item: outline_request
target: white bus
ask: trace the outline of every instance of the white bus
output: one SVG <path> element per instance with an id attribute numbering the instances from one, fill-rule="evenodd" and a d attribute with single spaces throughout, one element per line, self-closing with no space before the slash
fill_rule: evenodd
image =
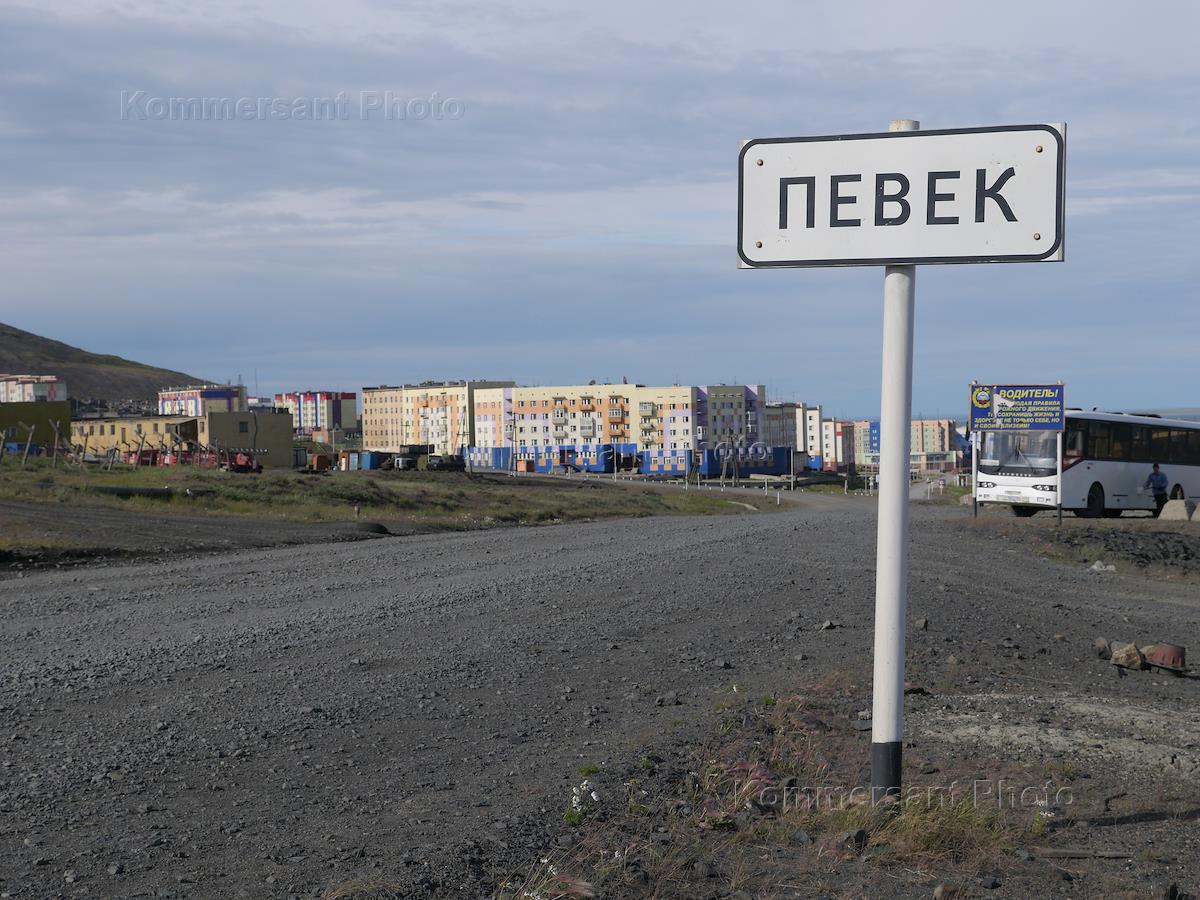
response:
<path id="1" fill-rule="evenodd" d="M 1200 498 L 1200 423 L 1153 416 L 1068 410 L 1066 431 L 1063 436 L 1063 508 L 1083 517 L 1116 517 L 1126 510 L 1155 510 L 1154 495 L 1143 487 L 1156 461 L 1168 479 L 1168 494 L 1171 499 Z M 1031 516 L 1039 510 L 1056 507 L 1058 490 L 1056 432 L 988 432 L 980 435 L 976 496 L 979 502 L 1010 504 L 1017 516 Z"/>

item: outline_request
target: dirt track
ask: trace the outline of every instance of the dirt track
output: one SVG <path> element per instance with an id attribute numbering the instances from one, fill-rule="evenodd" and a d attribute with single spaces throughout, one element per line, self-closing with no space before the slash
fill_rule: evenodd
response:
<path id="1" fill-rule="evenodd" d="M 582 761 L 613 770 L 648 753 L 682 755 L 714 727 L 713 703 L 734 685 L 750 693 L 785 690 L 830 670 L 869 671 L 874 522 L 870 500 L 809 495 L 798 510 L 724 518 L 631 520 L 256 550 L 31 573 L 0 586 L 0 893 L 13 897 L 311 897 L 358 876 L 384 876 L 420 895 L 481 896 L 501 873 L 535 859 L 564 829 L 562 814 Z M 1194 587 L 1097 573 L 1033 557 L 1026 544 L 985 528 L 968 528 L 960 509 L 915 506 L 910 618 L 929 617 L 929 629 L 909 634 L 910 677 L 934 689 L 911 703 L 913 753 L 1063 754 L 1094 773 L 1097 792 L 1113 776 L 1146 799 L 1165 785 L 1182 798 L 1196 797 L 1197 681 L 1142 674 L 1121 678 L 1091 651 L 1092 638 L 1171 639 L 1200 648 L 1200 608 Z M 1176 863 L 1145 862 L 1135 876 L 1196 886 L 1200 848 L 1194 813 L 1067 835 L 1067 839 L 1125 846 L 1169 842 Z M 1104 872 L 1074 882 L 1042 883 L 1036 871 L 1009 877 L 989 897 L 1100 896 Z M 887 877 L 890 896 L 928 896 L 932 886 L 920 877 Z M 1138 715 L 1155 716 L 1151 733 L 1129 728 Z M 869 874 L 851 882 L 871 894 Z M 681 704 L 655 702 L 673 690 Z"/>
<path id="2" fill-rule="evenodd" d="M 0 533 L 9 528 L 41 539 L 52 548 L 35 553 L 20 553 L 16 559 L 7 559 L 0 553 L 0 573 L 7 562 L 10 568 L 63 561 L 69 563 L 100 557 L 151 557 L 164 554 L 213 552 L 354 540 L 362 536 L 352 523 L 304 523 L 277 519 L 266 523 L 239 516 L 195 516 L 111 507 L 0 501 Z M 394 522 L 390 529 L 399 534 L 416 531 L 411 527 L 400 529 Z M 61 550 L 52 549 L 58 544 L 63 545 Z"/>

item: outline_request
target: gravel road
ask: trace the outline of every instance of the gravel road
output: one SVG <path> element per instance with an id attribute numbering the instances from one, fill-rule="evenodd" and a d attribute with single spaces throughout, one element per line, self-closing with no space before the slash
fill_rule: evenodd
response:
<path id="1" fill-rule="evenodd" d="M 479 896 L 479 889 L 453 888 L 448 877 L 478 885 L 554 843 L 579 764 L 613 765 L 649 751 L 676 753 L 712 729 L 713 699 L 734 684 L 746 692 L 778 690 L 823 671 L 869 669 L 874 530 L 873 500 L 812 494 L 780 512 L 706 518 L 641 519 L 263 549 L 33 572 L 0 584 L 0 897 L 311 897 L 358 876 L 385 876 L 440 896 Z M 1161 714 L 1195 717 L 1197 681 L 1177 680 L 1119 679 L 1090 650 L 1094 636 L 1171 639 L 1195 645 L 1200 618 L 1195 586 L 1096 573 L 1034 557 L 1025 544 L 968 524 L 959 508 L 915 505 L 910 618 L 928 617 L 930 629 L 910 634 L 910 677 L 933 683 L 951 652 L 981 698 L 1043 681 L 1108 704 L 1151 702 Z M 1004 735 L 984 726 L 963 739 L 1004 744 Z M 1165 760 L 1163 776 L 1194 778 Z M 930 721 L 932 709 L 915 708 L 913 721 Z M 675 691 L 681 704 L 655 702 Z"/>
<path id="2" fill-rule="evenodd" d="M 61 562 L 68 564 L 99 558 L 129 556 L 152 557 L 162 554 L 213 552 L 360 539 L 361 533 L 352 522 L 307 523 L 275 519 L 268 523 L 245 517 L 179 514 L 113 507 L 0 501 L 0 534 L 9 532 L 38 538 L 52 547 L 61 544 L 63 549 L 8 555 L 0 551 L 0 571 Z M 392 523 L 392 533 L 409 534 L 418 529 Z"/>

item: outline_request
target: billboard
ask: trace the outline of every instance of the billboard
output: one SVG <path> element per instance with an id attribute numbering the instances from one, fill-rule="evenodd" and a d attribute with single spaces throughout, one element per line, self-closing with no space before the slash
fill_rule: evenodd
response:
<path id="1" fill-rule="evenodd" d="M 988 385 L 972 384 L 970 388 L 969 409 L 969 427 L 971 431 L 1062 431 L 1065 426 L 1065 390 L 1063 384 L 1023 385 Z"/>

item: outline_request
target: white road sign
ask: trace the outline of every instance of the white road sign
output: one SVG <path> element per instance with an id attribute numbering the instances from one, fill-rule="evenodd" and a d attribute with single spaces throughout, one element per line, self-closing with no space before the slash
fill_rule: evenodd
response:
<path id="1" fill-rule="evenodd" d="M 1063 260 L 1065 125 L 1058 124 L 892 132 L 816 137 L 755 139 L 744 143 L 739 159 L 738 254 L 742 267 L 771 267 L 1056 261 Z"/>

